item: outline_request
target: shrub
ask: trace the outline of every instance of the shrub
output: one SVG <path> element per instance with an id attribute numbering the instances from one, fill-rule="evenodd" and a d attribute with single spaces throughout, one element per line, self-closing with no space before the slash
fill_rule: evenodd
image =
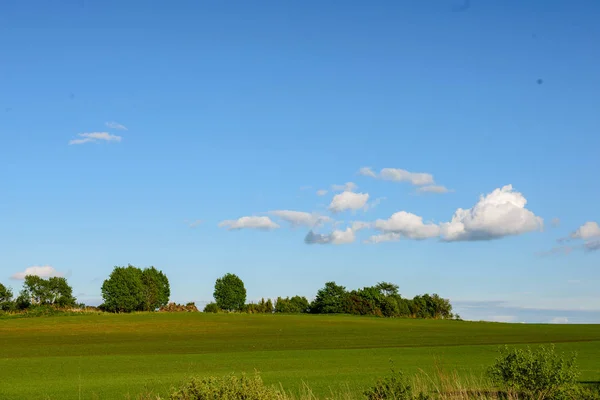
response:
<path id="1" fill-rule="evenodd" d="M 221 311 L 221 310 L 216 303 L 209 303 L 204 307 L 203 312 L 208 313 L 217 313 Z"/>
<path id="2" fill-rule="evenodd" d="M 265 385 L 257 373 L 252 377 L 248 377 L 243 374 L 239 377 L 232 375 L 221 378 L 212 377 L 199 379 L 195 378 L 190 381 L 172 393 L 169 398 L 173 400 L 277 400 L 285 399 L 286 395 L 273 388 Z"/>
<path id="3" fill-rule="evenodd" d="M 576 381 L 579 374 L 575 361 L 576 354 L 567 359 L 555 352 L 554 346 L 547 347 L 543 346 L 534 351 L 529 348 L 525 349 L 511 349 L 506 346 L 500 350 L 500 356 L 490 368 L 488 372 L 493 382 L 503 389 L 526 398 L 545 399 L 567 399 L 574 398 L 569 394 L 576 390 Z"/>
<path id="4" fill-rule="evenodd" d="M 309 304 L 308 300 L 304 297 L 299 296 L 295 296 L 291 298 L 288 297 L 284 298 L 278 297 L 275 303 L 275 313 L 305 313 L 309 311 Z"/>
<path id="5" fill-rule="evenodd" d="M 267 299 L 266 302 L 263 297 L 260 302 L 256 303 L 250 303 L 245 305 L 243 309 L 244 312 L 252 314 L 261 313 L 269 313 L 269 314 L 273 313 L 274 309 L 271 299 Z"/>
<path id="6" fill-rule="evenodd" d="M 393 367 L 390 375 L 384 378 L 378 380 L 374 386 L 368 389 L 363 393 L 366 399 L 371 400 L 382 400 L 386 399 L 397 400 L 429 400 L 430 397 L 420 392 L 416 397 L 413 393 L 413 389 L 408 382 L 401 371 L 396 372 Z"/>

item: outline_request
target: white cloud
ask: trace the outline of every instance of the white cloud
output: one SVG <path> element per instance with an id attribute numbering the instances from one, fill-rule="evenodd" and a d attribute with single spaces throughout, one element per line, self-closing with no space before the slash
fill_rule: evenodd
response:
<path id="1" fill-rule="evenodd" d="M 310 213 L 297 211 L 285 210 L 276 210 L 274 211 L 270 211 L 269 214 L 273 215 L 295 226 L 300 226 L 300 225 L 313 227 L 320 224 L 331 221 L 331 218 L 326 216 L 322 216 L 315 213 Z"/>
<path id="2" fill-rule="evenodd" d="M 355 233 L 350 227 L 345 230 L 335 230 L 330 234 L 327 235 L 315 233 L 312 230 L 308 232 L 305 238 L 305 243 L 310 244 L 334 244 L 338 245 L 351 243 L 355 241 Z"/>
<path id="3" fill-rule="evenodd" d="M 371 223 L 360 221 L 353 221 L 350 226 L 343 230 L 339 229 L 335 229 L 329 234 L 318 234 L 313 231 L 309 231 L 305 238 L 305 243 L 310 244 L 342 244 L 353 243 L 356 239 L 356 232 L 361 230 L 371 228 Z M 343 223 L 341 221 L 337 221 L 333 226 L 338 226 Z"/>
<path id="4" fill-rule="evenodd" d="M 549 323 L 554 324 L 565 324 L 569 323 L 569 322 L 568 318 L 564 317 L 553 317 L 549 322 Z"/>
<path id="5" fill-rule="evenodd" d="M 25 269 L 25 271 L 16 273 L 11 276 L 11 279 L 19 280 L 23 280 L 28 275 L 35 275 L 43 278 L 56 277 L 61 277 L 64 275 L 60 272 L 56 271 L 53 267 L 49 266 L 33 266 Z"/>
<path id="6" fill-rule="evenodd" d="M 316 192 L 316 194 L 319 196 L 323 196 L 327 194 L 328 192 L 327 190 L 321 189 Z"/>
<path id="7" fill-rule="evenodd" d="M 511 235 L 517 235 L 528 232 L 543 229 L 543 219 L 524 207 L 528 202 L 521 193 L 514 191 L 512 185 L 508 185 L 494 190 L 486 196 L 481 196 L 479 202 L 469 209 L 457 209 L 450 222 L 441 224 L 442 236 L 445 241 L 489 240 Z"/>
<path id="8" fill-rule="evenodd" d="M 114 121 L 110 121 L 112 122 L 107 122 L 104 124 L 108 127 L 112 129 L 123 130 L 128 130 L 125 126 Z"/>
<path id="9" fill-rule="evenodd" d="M 367 176 L 375 178 L 376 177 L 376 173 L 369 167 L 362 167 L 361 169 L 360 167 L 359 173 L 360 175 Z"/>
<path id="10" fill-rule="evenodd" d="M 388 220 L 377 219 L 374 224 L 375 229 L 379 230 L 385 233 L 393 233 L 412 239 L 425 239 L 439 236 L 440 232 L 440 228 L 438 225 L 431 223 L 423 224 L 423 218 L 414 214 L 403 211 L 394 213 Z M 385 237 L 378 237 L 377 240 L 381 241 L 385 238 L 389 239 L 396 236 L 389 236 Z"/>
<path id="11" fill-rule="evenodd" d="M 96 132 L 92 133 L 81 133 L 77 135 L 82 138 L 78 139 L 74 139 L 69 141 L 69 145 L 73 145 L 82 144 L 90 142 L 106 141 L 107 142 L 119 142 L 123 139 L 120 136 L 114 135 L 107 132 Z"/>
<path id="12" fill-rule="evenodd" d="M 551 220 L 551 226 L 554 227 L 559 227 L 560 225 L 560 219 L 556 217 Z"/>
<path id="13" fill-rule="evenodd" d="M 341 212 L 347 210 L 357 210 L 362 208 L 366 205 L 369 200 L 369 193 L 358 193 L 350 192 L 346 191 L 335 195 L 329 206 L 329 210 L 334 213 Z"/>
<path id="14" fill-rule="evenodd" d="M 428 185 L 426 186 L 422 186 L 417 189 L 417 193 L 439 193 L 439 194 L 451 192 L 451 190 L 441 185 Z"/>
<path id="15" fill-rule="evenodd" d="M 229 230 L 250 229 L 268 230 L 275 229 L 279 228 L 280 226 L 272 221 L 269 217 L 265 216 L 245 216 L 235 220 L 225 220 L 218 224 L 219 227 L 225 227 Z"/>
<path id="16" fill-rule="evenodd" d="M 434 180 L 432 175 L 428 173 L 420 173 L 410 172 L 402 169 L 392 168 L 383 168 L 379 175 L 381 179 L 394 181 L 401 182 L 410 182 L 411 184 L 419 186 L 424 185 L 430 185 L 434 184 Z"/>
<path id="17" fill-rule="evenodd" d="M 578 239 L 583 239 L 585 240 L 593 238 L 600 237 L 600 227 L 597 222 L 592 221 L 588 221 L 583 225 L 579 227 L 576 231 L 571 234 L 571 238 Z"/>
<path id="18" fill-rule="evenodd" d="M 358 187 L 355 183 L 351 182 L 348 182 L 342 185 L 335 184 L 331 186 L 332 191 L 345 191 L 352 192 L 358 188 Z"/>
<path id="19" fill-rule="evenodd" d="M 369 239 L 365 240 L 364 243 L 371 243 L 375 244 L 380 243 L 394 241 L 399 241 L 402 237 L 403 236 L 399 233 L 391 232 L 371 236 Z"/>

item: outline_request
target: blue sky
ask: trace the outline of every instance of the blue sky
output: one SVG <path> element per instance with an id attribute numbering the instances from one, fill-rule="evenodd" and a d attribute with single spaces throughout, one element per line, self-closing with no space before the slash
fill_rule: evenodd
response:
<path id="1" fill-rule="evenodd" d="M 210 301 L 215 279 L 227 272 L 237 273 L 246 283 L 249 299 L 294 295 L 312 296 L 329 279 L 353 289 L 385 280 L 397 283 L 405 297 L 427 292 L 450 298 L 463 318 L 522 322 L 600 322 L 600 291 L 599 211 L 600 85 L 600 3 L 593 1 L 480 1 L 444 0 L 411 2 L 319 1 L 70 1 L 54 2 L 6 0 L 0 8 L 0 281 L 19 290 L 18 274 L 30 269 L 66 275 L 81 301 L 99 304 L 101 284 L 115 265 L 155 266 L 169 275 L 173 301 Z"/>

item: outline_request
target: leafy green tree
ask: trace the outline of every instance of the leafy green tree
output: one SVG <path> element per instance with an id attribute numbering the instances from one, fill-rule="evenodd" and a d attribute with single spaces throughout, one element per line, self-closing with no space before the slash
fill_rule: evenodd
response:
<path id="1" fill-rule="evenodd" d="M 65 277 L 52 277 L 45 279 L 35 275 L 26 275 L 24 282 L 24 287 L 21 296 L 28 298 L 31 304 L 42 305 L 57 305 L 63 307 L 75 306 L 76 300 L 72 293 L 72 289 Z"/>
<path id="2" fill-rule="evenodd" d="M 144 300 L 142 304 L 142 311 L 152 311 L 168 304 L 170 293 L 170 285 L 167 276 L 162 272 L 153 267 L 142 270 L 141 279 L 144 286 L 143 296 Z"/>
<path id="3" fill-rule="evenodd" d="M 380 282 L 374 287 L 377 289 L 385 296 L 399 295 L 398 294 L 399 286 L 395 284 L 387 282 Z"/>
<path id="4" fill-rule="evenodd" d="M 142 271 L 138 268 L 131 265 L 127 267 L 115 267 L 108 279 L 104 281 L 101 290 L 104 301 L 103 308 L 108 311 L 115 312 L 130 312 L 142 309 L 145 301 L 145 288 L 142 277 Z"/>
<path id="5" fill-rule="evenodd" d="M 213 295 L 217 305 L 220 309 L 228 311 L 241 311 L 244 307 L 246 299 L 246 290 L 243 282 L 236 274 L 227 273 L 222 277 L 217 279 L 215 285 L 214 293 Z"/>
<path id="6" fill-rule="evenodd" d="M 317 293 L 316 297 L 312 303 L 310 308 L 312 313 L 322 314 L 323 313 L 343 313 L 345 310 L 345 302 L 348 295 L 344 286 L 341 286 L 332 281 L 326 283 L 324 288 L 320 289 Z"/>
<path id="7" fill-rule="evenodd" d="M 13 294 L 11 289 L 6 287 L 1 282 L 0 285 L 0 310 L 8 310 L 12 308 L 12 300 Z"/>
<path id="8" fill-rule="evenodd" d="M 291 298 L 288 297 L 284 298 L 278 297 L 275 303 L 275 313 L 306 313 L 310 311 L 310 306 L 308 300 L 304 297 L 299 296 L 295 296 Z"/>

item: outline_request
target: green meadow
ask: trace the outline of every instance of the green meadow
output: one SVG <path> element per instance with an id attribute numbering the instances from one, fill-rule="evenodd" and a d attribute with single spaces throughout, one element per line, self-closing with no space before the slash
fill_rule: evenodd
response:
<path id="1" fill-rule="evenodd" d="M 389 372 L 391 363 L 408 374 L 431 373 L 437 368 L 480 377 L 496 357 L 499 345 L 508 344 L 521 346 L 554 343 L 558 351 L 577 352 L 582 381 L 600 381 L 600 325 L 544 325 L 488 323 L 441 320 L 397 319 L 349 316 L 174 313 L 140 313 L 136 314 L 94 314 L 90 315 L 0 319 L 0 399 L 133 399 L 144 390 L 166 395 L 170 388 L 190 377 L 259 371 L 266 384 L 282 384 L 287 391 L 299 391 L 304 382 L 320 397 L 341 389 L 358 393 Z"/>

